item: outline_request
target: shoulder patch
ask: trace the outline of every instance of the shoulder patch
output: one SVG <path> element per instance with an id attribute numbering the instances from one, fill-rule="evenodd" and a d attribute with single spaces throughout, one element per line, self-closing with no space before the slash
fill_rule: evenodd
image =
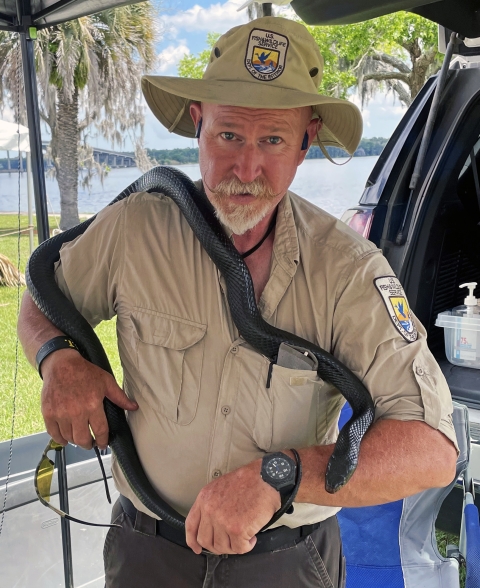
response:
<path id="1" fill-rule="evenodd" d="M 374 279 L 374 284 L 381 296 L 391 319 L 394 325 L 407 342 L 413 342 L 417 340 L 418 334 L 403 288 L 397 278 L 393 276 L 385 276 Z"/>
<path id="2" fill-rule="evenodd" d="M 289 45 L 289 41 L 287 37 L 272 31 L 257 29 L 253 29 L 250 34 L 245 57 L 245 67 L 254 78 L 263 81 L 271 81 L 279 77 L 284 72 L 287 50 Z"/>

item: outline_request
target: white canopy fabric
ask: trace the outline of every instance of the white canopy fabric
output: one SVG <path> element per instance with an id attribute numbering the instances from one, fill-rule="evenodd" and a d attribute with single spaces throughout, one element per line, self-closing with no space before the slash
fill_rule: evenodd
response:
<path id="1" fill-rule="evenodd" d="M 29 139 L 29 129 L 25 126 L 0 120 L 0 150 L 9 151 L 13 151 L 30 152 Z"/>

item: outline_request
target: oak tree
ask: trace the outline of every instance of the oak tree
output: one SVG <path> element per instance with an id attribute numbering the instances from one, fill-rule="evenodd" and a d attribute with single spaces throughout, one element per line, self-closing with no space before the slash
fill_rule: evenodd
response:
<path id="1" fill-rule="evenodd" d="M 356 24 L 328 26 L 307 26 L 320 48 L 325 60 L 324 76 L 320 92 L 344 98 L 352 87 L 357 87 L 364 103 L 379 90 L 392 91 L 408 107 L 425 83 L 429 76 L 437 72 L 443 59 L 437 48 L 437 25 L 415 14 L 406 12 L 399 12 Z"/>

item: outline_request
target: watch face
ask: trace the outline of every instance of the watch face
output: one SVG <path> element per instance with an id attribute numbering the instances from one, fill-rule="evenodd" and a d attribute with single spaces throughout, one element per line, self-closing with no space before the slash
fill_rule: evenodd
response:
<path id="1" fill-rule="evenodd" d="M 285 458 L 279 457 L 274 457 L 268 461 L 264 469 L 271 479 L 281 481 L 286 479 L 290 476 L 292 472 L 292 467 Z"/>

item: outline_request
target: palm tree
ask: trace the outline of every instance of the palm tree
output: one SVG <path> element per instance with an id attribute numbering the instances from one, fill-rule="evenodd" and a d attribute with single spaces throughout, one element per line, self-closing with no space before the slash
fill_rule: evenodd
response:
<path id="1" fill-rule="evenodd" d="M 141 74 L 152 68 L 155 62 L 155 43 L 157 39 L 154 9 L 150 1 L 109 10 L 39 31 L 35 49 L 41 116 L 50 129 L 51 137 L 50 151 L 59 187 L 61 202 L 61 228 L 66 229 L 78 223 L 78 174 L 80 154 L 91 153 L 86 146 L 89 130 L 93 128 L 114 145 L 122 145 L 126 136 L 139 135 L 141 144 L 143 133 L 143 111 L 139 81 Z M 0 107 L 8 103 L 14 107 L 17 120 L 25 122 L 24 110 L 16 105 L 23 104 L 23 100 L 16 101 L 19 90 L 20 53 L 18 35 L 0 31 Z"/>

